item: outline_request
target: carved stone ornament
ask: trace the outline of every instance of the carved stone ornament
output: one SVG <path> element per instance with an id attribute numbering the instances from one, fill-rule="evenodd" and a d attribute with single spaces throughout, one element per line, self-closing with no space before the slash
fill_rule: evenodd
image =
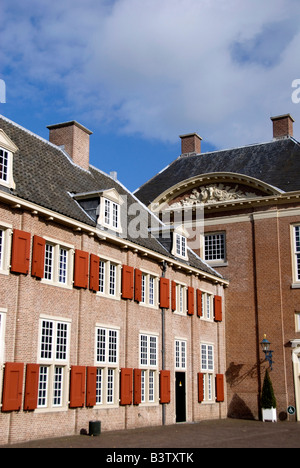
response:
<path id="1" fill-rule="evenodd" d="M 202 186 L 197 189 L 194 189 L 190 195 L 175 203 L 169 207 L 175 209 L 175 208 L 188 207 L 195 205 L 202 204 L 213 204 L 225 202 L 238 200 L 248 198 L 253 198 L 257 197 L 257 194 L 249 192 L 242 192 L 237 185 L 234 188 L 223 184 L 213 184 L 215 185 Z"/>

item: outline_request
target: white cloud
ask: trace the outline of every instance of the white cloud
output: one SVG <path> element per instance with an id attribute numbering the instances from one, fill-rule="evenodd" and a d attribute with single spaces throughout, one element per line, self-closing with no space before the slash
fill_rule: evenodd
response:
<path id="1" fill-rule="evenodd" d="M 270 116 L 290 112 L 300 123 L 300 106 L 292 103 L 292 81 L 300 77 L 298 62 L 300 39 L 300 0 L 84 0 L 44 1 L 36 0 L 4 0 L 5 8 L 2 15 L 0 58 L 4 67 L 28 85 L 34 83 L 37 87 L 58 85 L 64 89 L 68 99 L 65 105 L 83 112 L 108 126 L 128 134 L 140 133 L 143 137 L 177 141 L 179 133 L 197 131 L 205 140 L 221 147 L 249 143 L 271 138 Z"/>

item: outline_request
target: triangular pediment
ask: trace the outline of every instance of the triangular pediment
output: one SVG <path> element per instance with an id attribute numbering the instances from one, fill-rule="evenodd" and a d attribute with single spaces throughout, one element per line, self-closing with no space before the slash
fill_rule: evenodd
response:
<path id="1" fill-rule="evenodd" d="M 18 149 L 18 148 L 14 143 L 1 128 L 0 131 L 0 147 L 10 152 L 15 153 Z"/>

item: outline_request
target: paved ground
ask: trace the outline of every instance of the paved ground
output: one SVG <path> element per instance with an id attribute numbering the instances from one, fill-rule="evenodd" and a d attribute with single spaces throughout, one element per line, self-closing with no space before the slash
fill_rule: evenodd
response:
<path id="1" fill-rule="evenodd" d="M 256 421 L 248 421 L 228 419 L 220 421 L 206 421 L 194 424 L 182 424 L 171 426 L 148 428 L 114 432 L 105 432 L 96 438 L 85 435 L 74 436 L 30 442 L 8 446 L 2 446 L 2 448 L 96 448 L 115 449 L 105 451 L 106 456 L 110 454 L 116 456 L 120 453 L 124 453 L 125 448 L 127 453 L 148 453 L 158 451 L 168 451 L 174 454 L 181 452 L 192 452 L 184 449 L 218 448 L 300 448 L 300 423 L 285 422 L 271 423 L 264 423 Z M 151 450 L 146 451 L 132 450 L 142 448 Z M 144 459 L 149 460 L 149 454 Z M 196 450 L 191 451 L 196 454 Z"/>

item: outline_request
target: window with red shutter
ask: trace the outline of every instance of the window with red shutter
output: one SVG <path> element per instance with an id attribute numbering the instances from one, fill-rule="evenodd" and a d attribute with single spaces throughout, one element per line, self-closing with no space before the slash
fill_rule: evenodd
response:
<path id="1" fill-rule="evenodd" d="M 84 288 L 84 289 L 88 288 L 88 283 L 89 261 L 89 254 L 86 252 L 79 250 L 75 250 L 75 254 L 74 275 L 74 286 L 80 288 Z"/>
<path id="2" fill-rule="evenodd" d="M 214 299 L 214 309 L 215 321 L 218 322 L 222 322 L 222 297 L 218 296 L 215 296 Z"/>
<path id="3" fill-rule="evenodd" d="M 204 388 L 203 373 L 198 373 L 198 401 L 199 403 L 203 402 L 204 398 Z"/>
<path id="4" fill-rule="evenodd" d="M 203 313 L 202 312 L 202 290 L 201 292 L 198 288 L 197 291 L 197 315 L 198 317 L 202 317 Z"/>
<path id="5" fill-rule="evenodd" d="M 170 394 L 171 396 L 170 377 L 170 371 L 166 370 L 162 370 L 160 373 L 160 403 L 162 404 L 166 404 L 170 403 L 171 399 Z"/>
<path id="6" fill-rule="evenodd" d="M 96 405 L 96 396 L 97 376 L 97 368 L 95 367 L 87 367 L 87 374 L 86 395 L 86 406 L 88 407 L 92 407 Z"/>
<path id="7" fill-rule="evenodd" d="M 188 289 L 188 315 L 194 315 L 194 310 L 195 306 L 194 301 L 194 288 L 190 287 Z"/>
<path id="8" fill-rule="evenodd" d="M 123 265 L 122 272 L 122 298 L 125 299 L 131 299 L 132 301 L 134 294 L 134 268 L 129 266 Z"/>
<path id="9" fill-rule="evenodd" d="M 131 405 L 133 401 L 133 369 L 123 368 L 121 370 L 121 376 L 120 393 L 121 391 L 120 400 L 120 405 L 124 406 L 129 405 Z"/>
<path id="10" fill-rule="evenodd" d="M 45 253 L 45 248 L 46 242 L 43 238 L 38 236 L 34 236 L 33 241 L 32 265 L 31 272 L 32 276 L 42 279 L 44 277 L 44 273 Z"/>
<path id="11" fill-rule="evenodd" d="M 20 363 L 6 363 L 5 365 L 4 378 L 3 389 L 2 408 L 2 412 L 18 411 L 21 409 L 22 403 L 23 378 L 24 372 L 24 364 Z"/>
<path id="12" fill-rule="evenodd" d="M 26 379 L 25 390 L 24 407 L 24 411 L 32 411 L 37 408 L 38 396 L 39 376 L 39 372 L 40 366 L 37 364 L 27 364 L 26 369 Z"/>
<path id="13" fill-rule="evenodd" d="M 141 386 L 142 382 L 141 381 L 142 375 L 142 371 L 139 369 L 134 369 L 134 405 L 138 405 L 141 404 L 142 399 Z"/>
<path id="14" fill-rule="evenodd" d="M 86 368 L 82 366 L 71 366 L 70 391 L 70 408 L 74 408 L 83 407 L 85 403 L 85 390 L 86 372 Z"/>
<path id="15" fill-rule="evenodd" d="M 176 309 L 176 284 L 173 280 L 171 283 L 171 303 L 172 311 L 175 311 Z"/>
<path id="16" fill-rule="evenodd" d="M 135 299 L 137 302 L 141 302 L 142 300 L 142 273 L 140 270 L 136 269 L 135 272 Z"/>
<path id="17" fill-rule="evenodd" d="M 224 402 L 224 375 L 222 374 L 217 374 L 216 377 L 216 401 L 219 402 Z"/>
<path id="18" fill-rule="evenodd" d="M 160 307 L 163 308 L 169 309 L 170 305 L 170 283 L 169 279 L 164 278 L 160 278 Z"/>
<path id="19" fill-rule="evenodd" d="M 12 248 L 11 267 L 11 272 L 17 273 L 28 274 L 29 270 L 30 254 L 30 243 L 31 237 L 30 233 L 14 229 L 13 234 Z"/>
<path id="20" fill-rule="evenodd" d="M 99 273 L 100 259 L 97 255 L 91 254 L 90 257 L 90 278 L 89 289 L 96 292 L 99 291 Z"/>

